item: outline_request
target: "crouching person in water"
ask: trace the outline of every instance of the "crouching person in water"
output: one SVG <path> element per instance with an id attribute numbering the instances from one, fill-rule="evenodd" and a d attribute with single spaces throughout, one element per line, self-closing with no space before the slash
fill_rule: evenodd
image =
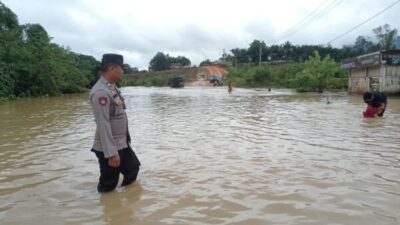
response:
<path id="1" fill-rule="evenodd" d="M 363 112 L 364 117 L 382 117 L 386 109 L 387 103 L 387 95 L 381 92 L 365 92 L 363 95 L 364 102 L 368 105 L 366 111 Z"/>
<path id="2" fill-rule="evenodd" d="M 90 92 L 90 101 L 92 106 L 96 124 L 96 131 L 92 150 L 96 155 L 98 159 L 100 167 L 100 176 L 97 188 L 99 192 L 108 192 L 114 190 L 118 183 L 120 172 L 123 176 L 122 187 L 133 183 L 136 179 L 139 171 L 140 163 L 131 147 L 127 116 L 125 110 L 126 108 L 124 100 L 120 92 L 115 83 L 123 78 L 123 56 L 115 54 L 104 54 L 102 60 L 102 66 L 101 64 L 102 75 Z"/>

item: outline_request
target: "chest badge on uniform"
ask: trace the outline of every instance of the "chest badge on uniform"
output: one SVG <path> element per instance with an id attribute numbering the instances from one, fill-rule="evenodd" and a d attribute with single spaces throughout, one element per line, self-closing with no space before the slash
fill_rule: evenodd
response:
<path id="1" fill-rule="evenodd" d="M 106 99 L 108 98 L 103 96 L 99 98 L 99 104 L 102 105 L 106 105 L 108 100 Z"/>
<path id="2" fill-rule="evenodd" d="M 117 94 L 118 93 L 114 90 L 111 90 L 109 93 L 109 94 L 111 97 L 115 97 Z"/>

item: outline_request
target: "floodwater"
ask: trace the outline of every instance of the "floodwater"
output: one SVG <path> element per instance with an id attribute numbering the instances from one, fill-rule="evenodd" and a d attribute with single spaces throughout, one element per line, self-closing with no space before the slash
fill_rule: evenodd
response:
<path id="1" fill-rule="evenodd" d="M 122 90 L 128 105 L 127 111 L 135 150 L 142 163 L 138 182 L 128 187 L 118 188 L 115 192 L 101 195 L 96 192 L 98 165 L 94 154 L 90 152 L 95 126 L 86 94 L 51 98 L 41 98 L 0 104 L 0 221 L 1 225 L 16 224 L 40 225 L 45 224 L 116 224 L 188 224 L 192 225 L 215 224 L 316 224 L 353 224 L 357 225 L 400 224 L 400 98 L 389 98 L 389 105 L 384 119 L 363 119 L 361 113 L 365 107 L 360 96 L 348 96 L 344 93 L 306 94 L 297 94 L 288 90 L 236 89 L 230 96 L 225 88 L 188 88 L 182 89 L 129 87 Z"/>

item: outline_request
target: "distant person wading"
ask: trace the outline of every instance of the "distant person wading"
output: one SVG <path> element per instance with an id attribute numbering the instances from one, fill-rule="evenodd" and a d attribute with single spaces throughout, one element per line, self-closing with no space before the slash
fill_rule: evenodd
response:
<path id="1" fill-rule="evenodd" d="M 232 82 L 229 82 L 228 85 L 228 93 L 232 93 L 233 89 Z"/>

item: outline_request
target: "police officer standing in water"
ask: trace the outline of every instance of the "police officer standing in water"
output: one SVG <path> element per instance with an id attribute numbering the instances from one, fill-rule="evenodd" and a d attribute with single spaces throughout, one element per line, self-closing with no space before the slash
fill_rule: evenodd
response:
<path id="1" fill-rule="evenodd" d="M 97 156 L 100 167 L 100 176 L 97 188 L 99 192 L 108 192 L 114 190 L 118 184 L 120 172 L 123 176 L 122 187 L 133 183 L 136 179 L 139 171 L 140 163 L 131 147 L 127 116 L 125 111 L 126 107 L 124 99 L 121 94 L 115 83 L 122 79 L 123 73 L 123 56 L 116 54 L 104 54 L 102 58 L 101 70 L 102 74 L 100 78 L 90 91 L 90 101 L 92 106 L 96 124 L 96 131 L 92 150 Z"/>

